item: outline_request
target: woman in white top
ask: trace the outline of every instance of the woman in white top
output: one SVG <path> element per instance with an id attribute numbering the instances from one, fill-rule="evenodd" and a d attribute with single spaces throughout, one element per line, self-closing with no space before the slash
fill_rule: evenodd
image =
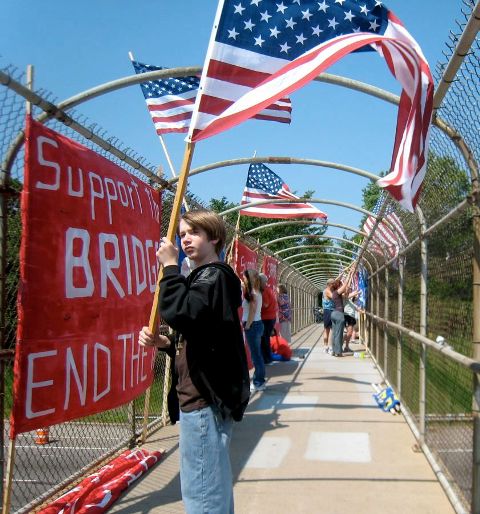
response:
<path id="1" fill-rule="evenodd" d="M 242 277 L 244 298 L 242 305 L 243 311 L 242 319 L 247 343 L 249 347 L 252 360 L 254 367 L 253 383 L 251 387 L 251 391 L 263 391 L 265 388 L 265 366 L 261 350 L 261 338 L 264 328 L 261 319 L 262 295 L 260 292 L 260 281 L 258 272 L 253 269 L 246 269 Z"/>

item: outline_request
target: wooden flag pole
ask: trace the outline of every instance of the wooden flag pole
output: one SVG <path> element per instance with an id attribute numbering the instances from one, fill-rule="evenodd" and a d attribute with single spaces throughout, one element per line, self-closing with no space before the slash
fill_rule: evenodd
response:
<path id="1" fill-rule="evenodd" d="M 141 445 L 145 443 L 147 434 L 148 421 L 151 393 L 151 386 L 145 392 L 143 417 L 142 434 L 140 440 Z M 155 329 L 158 324 L 158 305 L 159 283 L 163 273 L 160 269 L 150 318 L 149 327 L 152 332 L 155 333 Z M 170 358 L 167 354 L 165 364 L 166 366 L 164 378 L 162 417 L 164 421 L 166 417 L 166 400 L 168 392 L 167 387 L 170 380 Z M 164 140 L 161 134 L 159 134 L 161 145 L 172 175 L 175 179 L 177 177 L 169 154 Z M 183 186 L 177 185 L 175 202 L 179 201 L 178 196 L 181 192 L 182 201 L 186 211 L 190 210 L 184 195 L 187 181 L 185 180 Z M 186 156 L 188 150 L 188 163 L 186 171 L 186 176 L 188 176 L 194 145 L 187 145 L 185 152 Z M 173 243 L 176 229 L 178 223 L 179 211 L 175 215 L 175 224 L 172 237 L 167 236 Z M 131 61 L 134 61 L 133 53 L 129 50 L 128 55 Z M 169 233 L 173 219 L 171 216 L 169 228 Z M 175 203 L 172 212 L 172 216 L 175 209 Z M 184 188 L 179 193 L 180 187 Z"/>
<path id="2" fill-rule="evenodd" d="M 180 175 L 173 204 L 168 228 L 166 237 L 173 243 L 175 243 L 175 237 L 181 211 L 181 206 L 187 186 L 189 173 L 195 145 L 195 143 L 187 143 L 185 149 Z M 155 334 L 157 329 L 159 317 L 158 303 L 160 288 L 160 284 L 163 274 L 163 268 L 160 268 L 157 281 L 149 322 L 149 330 Z M 147 426 L 150 395 L 150 387 L 146 393 L 144 412 L 144 419 L 142 431 L 141 442 L 144 443 L 146 439 Z"/>
<path id="3" fill-rule="evenodd" d="M 175 243 L 175 236 L 179 220 L 181 209 L 181 204 L 186 190 L 191 163 L 195 146 L 195 143 L 188 142 L 186 145 L 185 151 L 175 196 L 166 237 L 173 243 Z M 159 312 L 158 314 L 158 305 L 159 287 L 160 281 L 163 275 L 163 269 L 160 269 L 153 301 L 149 323 L 149 328 L 154 334 L 158 323 Z"/>

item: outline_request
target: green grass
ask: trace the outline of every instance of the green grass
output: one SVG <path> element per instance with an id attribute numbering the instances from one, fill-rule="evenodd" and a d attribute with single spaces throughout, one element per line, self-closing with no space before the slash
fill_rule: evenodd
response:
<path id="1" fill-rule="evenodd" d="M 472 410 L 473 382 L 472 372 L 445 356 L 431 349 L 427 349 L 426 380 L 426 413 L 438 415 L 451 414 L 470 414 Z M 402 399 L 413 413 L 418 413 L 419 407 L 420 354 L 421 349 L 420 344 L 404 341 L 402 348 Z"/>

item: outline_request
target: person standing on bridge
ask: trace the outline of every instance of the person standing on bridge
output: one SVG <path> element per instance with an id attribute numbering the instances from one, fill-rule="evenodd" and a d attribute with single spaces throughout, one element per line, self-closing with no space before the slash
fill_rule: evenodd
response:
<path id="1" fill-rule="evenodd" d="M 259 276 L 260 280 L 260 289 L 262 296 L 262 300 L 261 317 L 264 328 L 261 340 L 261 347 L 263 359 L 265 364 L 271 364 L 273 360 L 270 343 L 270 339 L 277 319 L 277 300 L 273 291 L 268 285 L 268 277 L 261 272 Z"/>
<path id="2" fill-rule="evenodd" d="M 292 318 L 291 307 L 291 303 L 288 294 L 287 287 L 283 284 L 278 284 L 277 291 L 278 317 L 280 328 L 280 333 L 281 337 L 285 339 L 290 346 L 291 343 L 291 322 Z"/>
<path id="3" fill-rule="evenodd" d="M 233 422 L 241 420 L 249 400 L 249 373 L 238 311 L 242 299 L 240 281 L 229 265 L 219 261 L 219 254 L 225 244 L 226 230 L 222 218 L 210 211 L 200 209 L 186 212 L 180 220 L 179 233 L 182 249 L 195 267 L 187 278 L 181 274 L 178 265 L 178 250 L 167 238 L 163 238 L 156 257 L 163 268 L 163 276 L 160 282 L 159 307 L 160 315 L 177 333 L 174 343 L 166 336 L 153 333 L 144 326 L 139 335 L 139 344 L 146 346 L 154 346 L 170 352 L 175 356 L 178 379 L 177 392 L 180 408 L 180 473 L 182 497 L 187 514 L 230 514 L 234 513 L 233 484 L 229 451 Z"/>
<path id="4" fill-rule="evenodd" d="M 334 309 L 334 303 L 332 299 L 332 295 L 331 286 L 334 282 L 334 279 L 328 279 L 326 285 L 325 289 L 323 290 L 322 297 L 323 319 L 324 329 L 323 338 L 324 350 L 326 353 L 330 353 L 329 341 L 329 337 L 332 326 L 332 320 L 331 315 Z"/>
<path id="5" fill-rule="evenodd" d="M 333 332 L 332 355 L 336 357 L 342 357 L 343 337 L 345 324 L 344 307 L 344 302 L 343 297 L 348 291 L 353 273 L 353 267 L 349 273 L 344 283 L 338 278 L 330 285 L 331 295 L 334 305 L 334 309 L 331 316 Z"/>
<path id="6" fill-rule="evenodd" d="M 254 269 L 246 269 L 243 274 L 243 286 L 244 299 L 242 305 L 243 312 L 242 317 L 243 326 L 245 331 L 245 336 L 250 352 L 254 367 L 254 371 L 251 388 L 252 392 L 262 391 L 266 389 L 265 380 L 265 365 L 261 348 L 261 338 L 264 331 L 264 326 L 261 319 L 262 297 L 260 290 L 260 282 L 259 273 Z"/>

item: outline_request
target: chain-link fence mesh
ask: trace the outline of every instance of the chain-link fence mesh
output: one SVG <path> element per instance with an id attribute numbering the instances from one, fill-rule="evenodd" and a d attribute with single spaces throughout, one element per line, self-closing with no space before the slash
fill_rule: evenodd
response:
<path id="1" fill-rule="evenodd" d="M 472 292 L 473 272 L 472 261 L 474 254 L 474 233 L 472 227 L 472 208 L 465 201 L 471 194 L 480 155 L 480 134 L 478 130 L 480 81 L 479 43 L 477 38 L 465 58 L 437 115 L 460 136 L 472 155 L 469 168 L 465 153 L 461 152 L 458 140 L 454 141 L 435 125 L 432 129 L 428 168 L 420 205 L 425 220 L 427 257 L 426 262 L 426 289 L 425 336 L 443 346 L 448 346 L 460 354 L 472 358 L 473 297 Z M 374 321 L 369 332 L 370 348 L 390 384 L 394 385 L 401 398 L 402 408 L 408 412 L 416 427 L 463 507 L 468 511 L 472 508 L 473 430 L 472 402 L 474 393 L 472 372 L 464 365 L 449 358 L 445 354 L 423 346 L 418 340 L 388 327 L 387 360 L 384 353 L 383 323 Z M 416 332 L 421 333 L 422 312 L 421 291 L 422 260 L 420 238 L 420 218 L 393 206 L 410 241 L 416 241 L 406 251 L 402 306 L 403 326 Z M 378 273 L 380 284 L 377 290 L 375 275 L 370 283 L 373 288 L 369 309 L 380 318 L 384 318 L 385 286 L 388 291 L 388 321 L 396 322 L 398 318 L 398 295 L 399 287 L 398 262 L 389 265 L 388 284 L 383 271 Z M 464 0 L 461 18 L 450 36 L 445 54 L 446 61 L 437 66 L 437 83 L 445 70 L 474 7 L 473 0 Z M 425 393 L 422 399 L 422 355 L 425 350 Z M 400 352 L 398 346 L 399 336 L 401 341 Z M 434 230 L 427 229 L 436 223 Z M 396 373 L 400 364 L 401 374 Z M 424 414 L 421 406 L 424 402 Z"/>
<path id="2" fill-rule="evenodd" d="M 427 254 L 427 275 L 426 288 L 427 306 L 425 331 L 428 338 L 450 346 L 462 355 L 472 356 L 472 260 L 473 254 L 471 213 L 469 208 L 465 208 L 440 226 L 426 238 Z M 425 433 L 425 441 L 463 504 L 468 508 L 471 496 L 472 474 L 473 431 L 472 405 L 473 383 L 471 370 L 428 348 L 426 352 Z M 374 323 L 372 333 L 371 350 L 389 382 L 400 394 L 403 408 L 407 409 L 419 430 L 421 426 L 421 392 L 422 344 L 412 338 L 402 334 L 401 352 L 398 352 L 398 333 L 392 329 L 388 329 L 387 345 L 384 338 L 384 324 Z M 403 288 L 403 326 L 418 333 L 421 328 L 421 249 L 419 242 L 412 246 L 405 256 L 405 276 Z M 373 310 L 380 318 L 385 318 L 385 285 L 388 292 L 388 320 L 396 322 L 398 318 L 399 275 L 395 265 L 389 269 L 387 284 L 383 272 L 379 272 L 380 284 L 373 292 Z M 396 372 L 400 361 L 401 375 Z"/>

